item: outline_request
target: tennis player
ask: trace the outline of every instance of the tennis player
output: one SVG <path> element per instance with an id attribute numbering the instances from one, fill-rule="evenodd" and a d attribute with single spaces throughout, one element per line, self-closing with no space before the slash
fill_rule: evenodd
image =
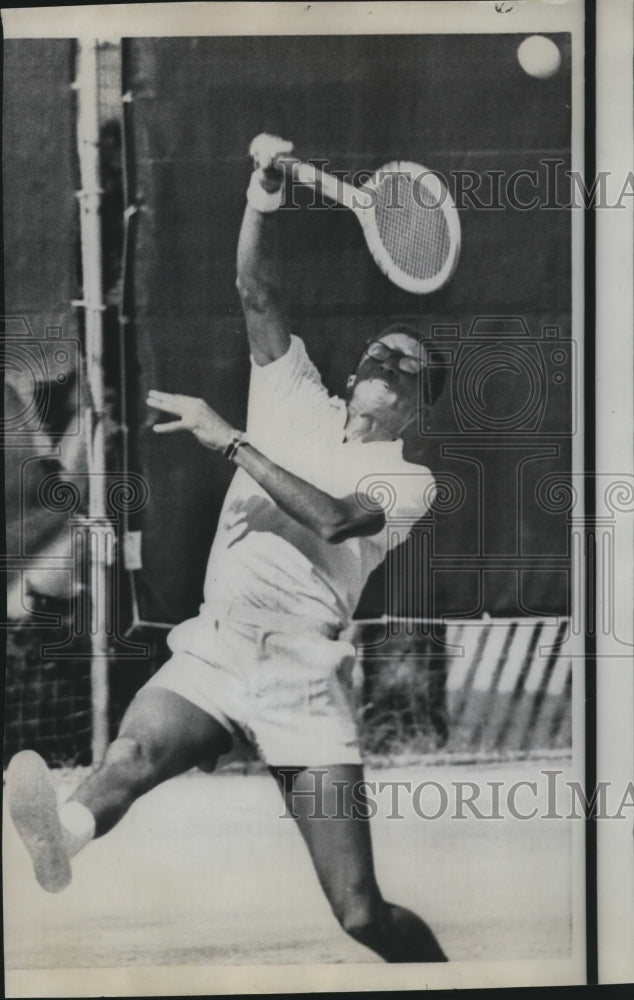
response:
<path id="1" fill-rule="evenodd" d="M 367 577 L 406 529 L 424 514 L 433 497 L 433 478 L 427 469 L 403 460 L 401 434 L 439 390 L 425 370 L 416 336 L 396 326 L 367 345 L 348 383 L 347 401 L 329 396 L 300 339 L 292 335 L 281 302 L 281 285 L 276 256 L 276 210 L 282 202 L 284 175 L 275 158 L 291 151 L 291 144 L 263 134 L 250 147 L 255 162 L 238 247 L 238 287 L 244 309 L 252 359 L 246 434 L 238 431 L 200 399 L 151 390 L 148 405 L 176 418 L 153 426 L 158 434 L 185 431 L 238 467 L 226 497 L 209 560 L 199 615 L 174 627 L 167 640 L 173 656 L 135 696 L 102 763 L 60 808 L 46 764 L 30 750 L 15 756 L 8 771 L 10 802 L 14 822 L 31 856 L 38 881 L 48 891 L 59 891 L 71 881 L 70 859 L 93 839 L 110 831 L 137 798 L 161 782 L 197 765 L 210 772 L 237 734 L 254 742 L 274 775 L 303 836 L 325 894 L 343 930 L 389 962 L 438 962 L 448 960 L 429 927 L 416 914 L 383 899 L 375 877 L 368 815 L 361 794 L 363 772 L 348 694 L 355 649 L 339 636 L 353 614 Z"/>

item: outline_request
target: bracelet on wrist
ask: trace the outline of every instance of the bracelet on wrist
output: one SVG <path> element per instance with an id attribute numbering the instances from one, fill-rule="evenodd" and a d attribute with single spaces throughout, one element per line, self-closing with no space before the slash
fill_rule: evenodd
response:
<path id="1" fill-rule="evenodd" d="M 231 461 L 234 459 L 240 445 L 247 443 L 243 432 L 235 432 L 232 437 L 230 443 L 223 449 L 223 456 L 227 459 Z"/>
<path id="2" fill-rule="evenodd" d="M 253 208 L 262 213 L 270 213 L 278 210 L 282 203 L 284 195 L 283 185 L 277 191 L 271 192 L 267 192 L 262 186 L 260 182 L 261 171 L 254 171 L 251 176 L 251 180 L 247 189 L 246 197 L 248 202 Z"/>

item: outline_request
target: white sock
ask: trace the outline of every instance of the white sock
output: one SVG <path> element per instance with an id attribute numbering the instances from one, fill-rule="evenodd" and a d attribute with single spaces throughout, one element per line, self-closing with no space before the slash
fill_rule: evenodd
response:
<path id="1" fill-rule="evenodd" d="M 88 808 L 79 802 L 74 800 L 65 802 L 59 809 L 59 816 L 62 828 L 65 848 L 70 859 L 81 850 L 95 836 L 95 821 L 94 817 Z"/>

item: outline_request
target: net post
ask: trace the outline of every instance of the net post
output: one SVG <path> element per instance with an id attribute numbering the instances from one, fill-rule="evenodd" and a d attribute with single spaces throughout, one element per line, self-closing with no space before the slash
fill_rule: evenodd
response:
<path id="1" fill-rule="evenodd" d="M 106 516 L 106 476 L 103 359 L 103 278 L 100 211 L 102 197 L 99 160 L 98 39 L 78 40 L 75 88 L 77 95 L 77 143 L 81 188 L 77 195 L 79 203 L 83 295 L 81 303 L 85 317 L 85 368 L 89 399 L 84 410 L 84 430 L 86 437 L 88 461 L 88 522 L 90 573 L 91 662 L 92 758 L 94 765 L 102 758 L 108 744 L 109 693 L 108 688 L 108 659 L 109 647 L 107 626 L 108 608 L 108 536 L 113 530 Z"/>

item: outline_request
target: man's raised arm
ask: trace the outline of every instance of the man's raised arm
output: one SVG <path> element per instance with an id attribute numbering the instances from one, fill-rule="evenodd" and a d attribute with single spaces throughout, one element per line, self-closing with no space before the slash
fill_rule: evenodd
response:
<path id="1" fill-rule="evenodd" d="M 263 133 L 252 142 L 250 152 L 253 157 L 255 169 L 247 192 L 247 201 L 238 243 L 237 258 L 237 285 L 246 321 L 251 352 L 256 365 L 265 365 L 284 355 L 288 349 L 290 341 L 290 327 L 281 302 L 281 282 L 277 252 L 277 225 L 276 212 L 283 198 L 284 171 L 276 162 L 276 157 L 290 154 L 293 144 Z"/>

